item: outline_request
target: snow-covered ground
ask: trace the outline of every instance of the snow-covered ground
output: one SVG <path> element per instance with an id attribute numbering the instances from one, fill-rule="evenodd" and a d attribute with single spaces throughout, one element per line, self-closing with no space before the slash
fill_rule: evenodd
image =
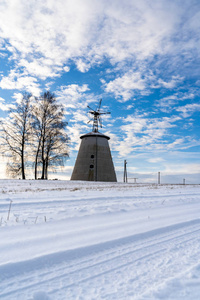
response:
<path id="1" fill-rule="evenodd" d="M 149 299 L 191 300 L 200 299 L 200 185 L 145 185 L 114 183 L 96 183 L 61 181 L 40 181 L 0 180 L 0 299 L 11 300 L 66 300 L 105 299 L 109 300 L 124 299 Z"/>

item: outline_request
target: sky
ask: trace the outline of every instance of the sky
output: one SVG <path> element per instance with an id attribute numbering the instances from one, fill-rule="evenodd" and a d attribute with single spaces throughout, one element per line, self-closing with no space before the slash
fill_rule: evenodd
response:
<path id="1" fill-rule="evenodd" d="M 7 118 L 9 108 L 18 100 L 21 94 L 26 91 L 36 96 L 48 90 L 54 92 L 59 102 L 64 105 L 68 124 L 67 129 L 70 140 L 70 155 L 65 167 L 56 174 L 52 174 L 53 178 L 70 179 L 80 143 L 80 136 L 92 130 L 92 124 L 87 122 L 91 119 L 88 113 L 88 105 L 95 109 L 102 98 L 102 109 L 112 114 L 103 116 L 103 126 L 99 131 L 111 137 L 109 142 L 118 179 L 122 181 L 124 161 L 126 158 L 129 182 L 137 177 L 138 182 L 157 182 L 157 173 L 161 171 L 161 182 L 174 183 L 182 183 L 184 177 L 187 183 L 200 183 L 200 126 L 199 122 L 200 106 L 199 94 L 200 88 L 200 0 L 124 0 L 72 0 L 28 0 L 0 0 L 0 119 Z M 1 179 L 6 177 L 4 171 L 5 161 L 1 159 Z"/>

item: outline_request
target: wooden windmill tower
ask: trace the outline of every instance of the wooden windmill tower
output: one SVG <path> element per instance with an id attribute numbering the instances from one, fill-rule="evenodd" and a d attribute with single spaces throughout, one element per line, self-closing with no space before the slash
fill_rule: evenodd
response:
<path id="1" fill-rule="evenodd" d="M 97 181 L 114 182 L 117 181 L 114 167 L 110 150 L 108 140 L 111 138 L 103 134 L 98 131 L 99 124 L 102 128 L 101 115 L 106 114 L 110 114 L 110 112 L 102 112 L 100 108 L 102 99 L 100 100 L 98 108 L 94 110 L 88 106 L 90 110 L 89 112 L 93 117 L 91 121 L 93 121 L 93 127 L 92 132 L 86 134 L 81 136 L 80 139 L 82 140 L 75 164 L 71 179 L 72 180 Z"/>

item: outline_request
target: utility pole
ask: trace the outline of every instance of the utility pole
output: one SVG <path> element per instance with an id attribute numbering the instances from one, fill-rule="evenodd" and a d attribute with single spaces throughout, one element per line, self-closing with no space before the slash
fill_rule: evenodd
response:
<path id="1" fill-rule="evenodd" d="M 158 184 L 160 184 L 160 172 L 158 172 Z"/>
<path id="2" fill-rule="evenodd" d="M 124 182 L 128 183 L 127 182 L 127 169 L 126 164 L 127 166 L 127 162 L 128 161 L 124 160 Z"/>

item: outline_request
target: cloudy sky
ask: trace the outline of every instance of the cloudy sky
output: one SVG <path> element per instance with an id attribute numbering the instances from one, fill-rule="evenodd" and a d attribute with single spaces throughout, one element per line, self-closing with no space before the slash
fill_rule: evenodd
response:
<path id="1" fill-rule="evenodd" d="M 9 107 L 14 104 L 22 92 L 27 91 L 37 95 L 47 90 L 51 90 L 65 106 L 68 125 L 68 133 L 71 140 L 70 149 L 70 157 L 63 172 L 54 176 L 70 177 L 79 146 L 79 136 L 91 130 L 91 124 L 87 124 L 89 118 L 87 104 L 96 109 L 99 99 L 103 99 L 103 109 L 112 113 L 104 117 L 101 132 L 111 136 L 110 144 L 119 181 L 123 171 L 123 160 L 127 159 L 128 177 L 139 177 L 141 182 L 155 179 L 159 170 L 163 176 L 182 182 L 184 176 L 189 183 L 200 183 L 200 125 L 199 121 L 200 109 L 200 0 L 100 0 L 28 0 L 0 0 L 0 117 L 5 119 Z M 6 177 L 2 172 L 1 177 Z"/>

